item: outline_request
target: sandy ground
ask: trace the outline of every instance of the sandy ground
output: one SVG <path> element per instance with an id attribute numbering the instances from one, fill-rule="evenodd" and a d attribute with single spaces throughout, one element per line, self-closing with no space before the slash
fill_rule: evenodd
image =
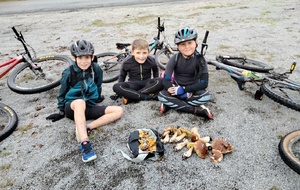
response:
<path id="1" fill-rule="evenodd" d="M 158 111 L 159 102 L 141 102 L 137 104 L 122 105 L 125 111 L 123 118 L 96 131 L 92 140 L 98 160 L 86 164 L 81 161 L 81 154 L 77 149 L 73 121 L 63 119 L 55 123 L 45 120 L 46 116 L 57 111 L 56 106 L 56 97 L 58 88 L 43 93 L 31 95 L 20 95 L 9 90 L 6 84 L 6 77 L 0 80 L 0 84 L 2 101 L 15 109 L 19 117 L 18 129 L 8 138 L 0 143 L 0 189 L 208 189 L 240 189 L 244 190 L 261 189 L 273 189 L 292 190 L 300 188 L 299 175 L 284 164 L 279 155 L 277 148 L 280 136 L 299 128 L 299 113 L 275 102 L 265 96 L 261 102 L 253 99 L 257 86 L 249 84 L 246 91 L 240 91 L 235 83 L 226 72 L 216 70 L 209 65 L 210 77 L 209 90 L 215 98 L 209 105 L 214 115 L 214 120 L 210 121 L 188 114 L 178 113 L 172 110 L 162 116 Z M 15 55 L 16 51 L 22 48 L 18 41 L 14 39 L 10 27 L 15 26 L 23 32 L 29 44 L 35 48 L 39 56 L 50 54 L 69 54 L 68 46 L 75 40 L 83 38 L 93 42 L 97 52 L 115 51 L 115 42 L 130 42 L 135 39 L 141 37 L 151 41 L 156 34 L 156 22 L 158 15 L 165 23 L 166 33 L 172 43 L 174 34 L 179 27 L 190 26 L 196 28 L 201 36 L 206 30 L 210 31 L 208 43 L 207 59 L 214 59 L 216 54 L 246 55 L 252 58 L 272 64 L 278 72 L 287 70 L 293 61 L 300 61 L 300 37 L 299 13 L 300 3 L 296 0 L 285 0 L 249 1 L 227 0 L 223 1 L 189 2 L 179 4 L 171 3 L 124 7 L 100 8 L 75 11 L 66 11 L 0 16 L 1 32 L 0 62 L 2 62 Z M 160 162 L 148 161 L 138 164 L 127 161 L 117 150 L 121 149 L 128 153 L 126 143 L 129 133 L 138 128 L 153 128 L 161 131 L 171 124 L 188 128 L 197 127 L 201 135 L 224 138 L 235 147 L 235 151 L 225 156 L 221 163 L 215 164 L 208 159 L 201 159 L 195 155 L 184 161 L 181 157 L 184 151 L 174 152 L 170 143 L 165 145 L 165 160 Z M 108 98 L 112 93 L 112 83 L 103 85 L 103 93 L 106 98 L 103 104 L 110 105 L 121 104 Z M 292 78 L 300 81 L 300 68 L 297 66 Z M 41 105 L 46 108 L 39 110 L 35 108 Z"/>

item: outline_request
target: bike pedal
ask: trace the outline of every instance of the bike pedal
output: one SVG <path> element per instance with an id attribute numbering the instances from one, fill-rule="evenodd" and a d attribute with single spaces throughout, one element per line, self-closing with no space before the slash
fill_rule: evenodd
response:
<path id="1" fill-rule="evenodd" d="M 263 98 L 263 94 L 262 90 L 257 90 L 255 94 L 255 99 L 258 100 L 262 100 Z"/>

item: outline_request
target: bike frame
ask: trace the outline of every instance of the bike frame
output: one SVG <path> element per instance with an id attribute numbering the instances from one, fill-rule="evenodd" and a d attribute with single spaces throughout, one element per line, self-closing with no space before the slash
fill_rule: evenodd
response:
<path id="1" fill-rule="evenodd" d="M 12 29 L 14 32 L 16 36 L 15 37 L 17 40 L 21 42 L 24 48 L 25 52 L 20 54 L 13 58 L 5 62 L 1 63 L 0 64 L 0 68 L 7 66 L 9 66 L 8 67 L 1 71 L 0 74 L 0 79 L 4 76 L 12 69 L 17 65 L 22 62 L 26 62 L 30 64 L 30 68 L 32 68 L 33 72 L 36 73 L 35 70 L 38 70 L 42 68 L 36 66 L 32 61 L 31 55 L 27 47 L 23 36 L 21 32 L 19 34 L 17 31 L 13 26 Z"/>
<path id="2" fill-rule="evenodd" d="M 23 62 L 23 56 L 20 55 L 16 57 L 11 59 L 10 60 L 0 64 L 0 68 L 7 66 L 8 66 L 8 67 L 4 69 L 4 70 L 0 72 L 0 78 L 1 78 L 5 75 L 13 68 L 18 64 L 22 62 Z"/>
<path id="3" fill-rule="evenodd" d="M 226 71 L 230 73 L 231 77 L 237 82 L 240 89 L 241 90 L 245 89 L 244 88 L 244 84 L 247 82 L 252 82 L 258 84 L 256 85 L 261 85 L 266 81 L 272 81 L 272 83 L 278 85 L 278 86 L 282 85 L 286 86 L 287 85 L 292 89 L 296 89 L 300 87 L 300 84 L 296 83 L 288 78 L 287 74 L 291 74 L 294 69 L 296 63 L 293 63 L 291 67 L 290 72 L 286 72 L 282 74 L 277 73 L 273 72 L 263 73 L 258 73 L 252 72 L 248 70 L 243 69 L 231 66 L 229 66 L 217 61 L 208 61 L 208 64 L 210 64 L 215 66 L 217 70 L 221 69 Z M 251 72 L 253 76 L 247 76 L 246 72 Z M 279 82 L 278 78 L 279 79 L 281 80 Z M 273 79 L 276 78 L 277 80 Z M 257 83 L 262 83 L 260 84 Z"/>

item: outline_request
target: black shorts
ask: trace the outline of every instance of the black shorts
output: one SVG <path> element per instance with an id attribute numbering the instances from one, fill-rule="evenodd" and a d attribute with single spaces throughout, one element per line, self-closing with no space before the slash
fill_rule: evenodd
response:
<path id="1" fill-rule="evenodd" d="M 97 119 L 105 114 L 105 112 L 106 106 L 99 106 L 95 105 L 97 106 L 87 107 L 86 106 L 85 114 L 86 120 L 93 120 Z M 65 114 L 67 118 L 74 120 L 74 112 L 71 108 L 69 103 L 68 105 L 65 106 Z"/>

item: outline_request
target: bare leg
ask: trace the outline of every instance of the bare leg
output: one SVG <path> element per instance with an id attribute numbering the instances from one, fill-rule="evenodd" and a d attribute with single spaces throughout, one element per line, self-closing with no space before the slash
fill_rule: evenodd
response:
<path id="1" fill-rule="evenodd" d="M 108 106 L 105 110 L 105 114 L 97 119 L 93 121 L 89 124 L 90 129 L 94 129 L 98 127 L 100 127 L 113 122 L 120 118 L 123 114 L 124 112 L 122 107 L 118 106 Z"/>
<path id="2" fill-rule="evenodd" d="M 86 120 L 85 115 L 86 105 L 85 101 L 81 99 L 76 99 L 78 100 L 75 100 L 70 104 L 71 108 L 74 112 L 74 118 L 76 129 L 78 133 L 79 139 L 81 141 L 85 139 L 89 140 L 88 139 L 86 128 Z"/>

